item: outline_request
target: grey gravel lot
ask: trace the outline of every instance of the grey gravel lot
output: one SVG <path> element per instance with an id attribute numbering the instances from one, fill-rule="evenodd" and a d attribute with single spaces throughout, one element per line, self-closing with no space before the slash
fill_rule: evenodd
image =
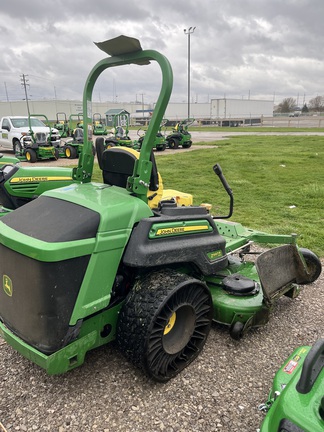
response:
<path id="1" fill-rule="evenodd" d="M 1 381 L 0 420 L 4 431 L 44 431 L 73 432 L 88 431 L 159 432 L 192 431 L 247 432 L 256 431 L 265 415 L 256 409 L 260 403 L 266 400 L 275 372 L 295 348 L 300 345 L 311 345 L 320 337 L 324 337 L 324 275 L 314 283 L 305 287 L 298 298 L 294 300 L 283 297 L 276 304 L 269 322 L 265 327 L 251 331 L 239 342 L 232 340 L 226 327 L 213 324 L 205 347 L 198 359 L 173 380 L 163 385 L 152 382 L 125 360 L 113 344 L 95 350 L 89 353 L 83 366 L 61 376 L 48 376 L 44 371 L 21 356 L 0 338 L 0 371 Z"/>
<path id="2" fill-rule="evenodd" d="M 198 359 L 173 380 L 165 384 L 158 384 L 151 381 L 124 359 L 113 344 L 94 350 L 87 355 L 83 366 L 61 376 L 49 376 L 41 369 L 17 353 L 0 338 L 0 380 L 1 386 L 0 409 L 0 432 L 27 431 L 84 432 L 90 431 L 111 432 L 177 432 L 199 431 L 208 432 L 255 432 L 259 427 L 265 415 L 258 410 L 258 405 L 266 400 L 276 371 L 294 349 L 301 345 L 311 345 L 319 338 L 324 336 L 324 274 L 316 282 L 305 287 L 297 299 L 281 298 L 275 306 L 269 322 L 265 327 L 251 331 L 239 342 L 232 340 L 226 327 L 213 324 L 205 347 Z"/>

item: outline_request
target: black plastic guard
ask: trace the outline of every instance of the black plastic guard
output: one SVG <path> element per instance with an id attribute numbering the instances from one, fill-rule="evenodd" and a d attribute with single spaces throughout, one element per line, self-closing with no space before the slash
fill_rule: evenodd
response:
<path id="1" fill-rule="evenodd" d="M 123 263 L 131 267 L 147 268 L 150 267 L 159 267 L 171 264 L 177 264 L 190 263 L 196 265 L 204 275 L 208 275 L 213 274 L 225 268 L 228 264 L 228 259 L 225 250 L 225 240 L 219 233 L 212 217 L 208 214 L 204 215 L 195 213 L 184 207 L 179 207 L 173 211 L 173 216 L 165 215 L 159 217 L 155 217 L 142 219 L 134 229 L 131 237 L 124 254 Z M 213 230 L 209 232 L 163 238 L 150 239 L 149 235 L 152 225 L 157 223 L 196 220 L 197 217 L 208 221 Z M 207 254 L 213 251 L 222 251 L 216 260 L 210 260 Z"/>
<path id="2" fill-rule="evenodd" d="M 256 261 L 256 266 L 260 279 L 264 295 L 266 301 L 271 304 L 275 298 L 283 294 L 292 288 L 292 284 L 297 284 L 304 280 L 307 280 L 307 271 L 300 256 L 296 245 L 289 244 L 267 250 L 258 257 Z"/>

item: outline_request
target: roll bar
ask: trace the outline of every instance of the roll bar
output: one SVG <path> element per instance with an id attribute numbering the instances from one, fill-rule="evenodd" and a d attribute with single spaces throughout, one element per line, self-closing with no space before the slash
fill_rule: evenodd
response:
<path id="1" fill-rule="evenodd" d="M 94 86 L 101 73 L 108 68 L 120 66 L 128 64 L 147 65 L 152 61 L 156 61 L 160 66 L 162 74 L 162 83 L 160 93 L 153 114 L 143 141 L 139 158 L 135 164 L 133 175 L 129 178 L 128 185 L 129 190 L 145 201 L 147 201 L 147 193 L 152 165 L 150 161 L 150 155 L 154 145 L 154 139 L 158 130 L 171 95 L 173 80 L 173 75 L 170 63 L 165 56 L 154 50 L 142 50 L 140 43 L 137 39 L 131 38 L 123 35 L 116 38 L 100 43 L 95 43 L 99 48 L 111 56 L 100 61 L 94 66 L 87 78 L 83 94 L 83 114 L 84 138 L 83 151 L 79 158 L 78 167 L 73 169 L 73 179 L 78 182 L 90 182 L 93 169 L 94 156 L 92 150 L 92 144 L 88 137 L 87 129 L 92 127 L 92 95 Z"/>

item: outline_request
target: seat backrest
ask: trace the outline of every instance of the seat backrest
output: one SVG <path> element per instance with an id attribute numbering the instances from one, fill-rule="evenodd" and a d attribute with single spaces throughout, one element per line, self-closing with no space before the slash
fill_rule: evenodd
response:
<path id="1" fill-rule="evenodd" d="M 128 177 L 132 176 L 134 168 L 135 162 L 139 157 L 139 153 L 135 150 L 127 147 L 117 146 L 105 149 L 104 139 L 100 137 L 96 141 L 96 152 L 99 166 L 102 170 L 104 183 L 126 188 Z M 159 188 L 159 178 L 154 155 L 152 151 L 150 159 L 152 163 L 152 167 L 149 190 L 152 191 L 157 191 Z"/>
<path id="2" fill-rule="evenodd" d="M 76 128 L 73 133 L 73 137 L 76 142 L 79 143 L 83 143 L 84 137 L 84 132 L 82 128 Z"/>
<path id="3" fill-rule="evenodd" d="M 137 158 L 134 154 L 128 151 L 122 147 L 112 147 L 103 151 L 102 157 L 102 161 L 103 180 L 105 184 L 109 184 L 125 188 L 127 184 L 127 180 L 133 173 L 135 162 Z"/>

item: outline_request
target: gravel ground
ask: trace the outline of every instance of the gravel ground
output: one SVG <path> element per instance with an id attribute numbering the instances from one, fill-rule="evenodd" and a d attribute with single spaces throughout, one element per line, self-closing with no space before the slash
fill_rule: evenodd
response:
<path id="1" fill-rule="evenodd" d="M 0 368 L 1 386 L 0 409 L 0 432 L 27 431 L 84 432 L 90 431 L 111 432 L 181 432 L 195 431 L 210 432 L 255 432 L 265 416 L 256 407 L 266 400 L 276 371 L 294 349 L 300 345 L 311 345 L 319 338 L 324 336 L 324 274 L 316 282 L 305 287 L 297 299 L 281 298 L 275 306 L 269 322 L 265 327 L 251 331 L 239 342 L 231 340 L 227 328 L 213 323 L 205 348 L 198 359 L 173 380 L 165 384 L 159 384 L 152 382 L 125 360 L 113 344 L 95 350 L 89 353 L 83 366 L 61 376 L 49 376 L 41 369 L 18 354 L 0 338 Z"/>
<path id="2" fill-rule="evenodd" d="M 192 431 L 247 432 L 256 431 L 265 415 L 257 410 L 258 405 L 266 400 L 275 373 L 291 352 L 299 345 L 311 345 L 320 337 L 324 337 L 324 274 L 314 284 L 305 287 L 298 298 L 294 300 L 283 297 L 276 304 L 269 323 L 264 327 L 251 331 L 239 342 L 231 340 L 227 328 L 214 323 L 203 351 L 196 360 L 178 376 L 166 384 L 153 383 L 125 360 L 113 344 L 94 350 L 87 355 L 84 365 L 61 376 L 49 376 L 41 369 L 18 354 L 0 338 L 0 365 L 1 387 L 0 410 L 0 431 L 33 431 L 84 432 L 88 431 L 159 432 Z"/>

